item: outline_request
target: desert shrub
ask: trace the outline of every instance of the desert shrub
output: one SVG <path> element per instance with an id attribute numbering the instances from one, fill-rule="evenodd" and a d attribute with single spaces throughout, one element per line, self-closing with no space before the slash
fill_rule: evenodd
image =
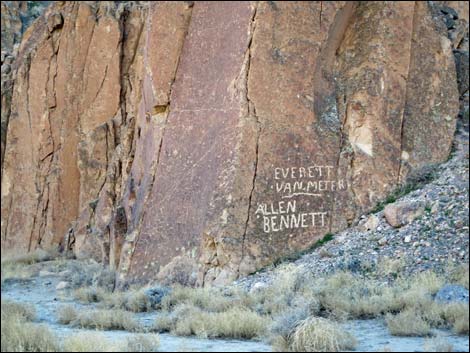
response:
<path id="1" fill-rule="evenodd" d="M 149 297 L 142 291 L 135 291 L 128 295 L 127 298 L 125 305 L 125 309 L 134 312 L 144 312 L 148 311 L 152 309 L 152 306 Z"/>
<path id="2" fill-rule="evenodd" d="M 105 296 L 106 292 L 104 289 L 97 287 L 82 287 L 75 290 L 74 290 L 73 294 L 74 298 L 80 302 L 85 303 L 94 303 L 102 301 Z"/>
<path id="3" fill-rule="evenodd" d="M 9 300 L 2 300 L 1 305 L 1 316 L 7 318 L 13 316 L 17 316 L 21 318 L 26 321 L 30 321 L 34 320 L 36 315 L 34 306 L 27 304 L 16 302 Z"/>
<path id="4" fill-rule="evenodd" d="M 115 352 L 124 351 L 125 347 L 124 345 L 117 342 L 110 342 L 102 333 L 96 332 L 82 332 L 65 337 L 62 343 L 62 350 L 66 352 Z"/>
<path id="5" fill-rule="evenodd" d="M 17 254 L 2 254 L 1 265 L 1 278 L 2 284 L 5 280 L 13 278 L 26 279 L 37 274 L 38 270 L 39 269 L 29 266 L 37 263 L 51 260 L 57 257 L 58 253 L 53 250 L 49 250 L 37 249 L 37 250 L 24 254 L 19 255 Z"/>
<path id="6" fill-rule="evenodd" d="M 168 311 L 173 307 L 182 304 L 188 304 L 210 312 L 220 312 L 226 310 L 234 305 L 234 301 L 232 297 L 226 296 L 219 290 L 215 288 L 196 288 L 177 286 L 166 296 L 162 300 L 162 308 Z"/>
<path id="7" fill-rule="evenodd" d="M 138 324 L 127 312 L 119 310 L 92 310 L 79 313 L 77 318 L 72 324 L 85 328 L 104 330 L 119 330 L 134 331 L 138 330 L 139 326 Z"/>
<path id="8" fill-rule="evenodd" d="M 169 331 L 173 334 L 181 336 L 187 336 L 194 335 L 205 338 L 214 338 L 216 337 L 227 338 L 250 339 L 263 336 L 266 332 L 267 328 L 270 323 L 270 319 L 249 310 L 237 307 L 229 309 L 224 312 L 206 312 L 190 304 L 182 304 L 174 309 L 171 314 L 161 315 L 157 318 L 155 325 L 155 330 L 160 331 Z"/>
<path id="9" fill-rule="evenodd" d="M 453 303 L 442 306 L 442 315 L 448 328 L 452 328 L 455 333 L 460 334 L 469 334 L 469 303 Z"/>
<path id="10" fill-rule="evenodd" d="M 430 339 L 425 339 L 424 346 L 424 352 L 453 352 L 454 350 L 453 346 L 448 340 L 443 337 L 439 337 L 428 338 Z"/>
<path id="11" fill-rule="evenodd" d="M 67 325 L 71 323 L 76 319 L 78 315 L 77 311 L 73 305 L 64 305 L 66 306 L 61 306 L 58 310 L 56 314 L 56 318 L 59 323 L 62 324 Z"/>
<path id="12" fill-rule="evenodd" d="M 168 332 L 175 328 L 176 322 L 176 320 L 174 314 L 170 313 L 166 313 L 162 312 L 163 313 L 159 313 L 155 321 L 152 329 L 156 332 Z"/>
<path id="13" fill-rule="evenodd" d="M 396 299 L 396 293 L 388 286 L 373 280 L 365 280 L 345 272 L 339 272 L 326 279 L 321 279 L 316 282 L 314 291 L 316 296 L 320 302 L 322 309 L 335 318 L 339 319 L 366 318 L 379 316 L 390 311 L 395 311 L 400 309 L 400 304 Z"/>
<path id="14" fill-rule="evenodd" d="M 73 318 L 73 311 L 69 311 L 69 316 L 65 313 L 61 312 L 59 315 L 59 321 L 62 314 L 63 323 L 69 322 L 71 325 L 83 328 L 102 330 L 117 330 L 136 331 L 140 329 L 139 325 L 136 321 L 128 312 L 121 310 L 86 310 L 78 312 L 75 318 Z"/>
<path id="15" fill-rule="evenodd" d="M 159 338 L 157 334 L 139 334 L 135 335 L 127 337 L 127 350 L 125 351 L 132 352 L 156 352 L 159 346 Z"/>
<path id="16" fill-rule="evenodd" d="M 429 324 L 421 317 L 419 313 L 410 309 L 408 309 L 396 315 L 387 314 L 385 318 L 386 320 L 387 326 L 391 334 L 395 336 L 428 336 L 431 332 L 431 328 Z"/>
<path id="17" fill-rule="evenodd" d="M 331 321 L 323 318 L 311 317 L 300 322 L 300 323 L 295 330 L 289 337 L 284 348 L 287 348 L 288 351 L 301 352 L 313 352 L 317 351 L 330 352 L 334 352 L 344 350 L 353 350 L 356 345 L 356 340 L 351 334 L 341 329 L 338 325 Z"/>
<path id="18" fill-rule="evenodd" d="M 146 312 L 154 309 L 151 299 L 146 294 L 144 289 L 132 289 L 128 291 L 119 291 L 104 293 L 101 299 L 101 303 L 104 307 L 108 308 L 112 308 L 125 310 L 133 312 Z"/>
<path id="19" fill-rule="evenodd" d="M 73 261 L 68 264 L 68 268 L 71 272 L 70 281 L 71 285 L 76 288 L 83 287 L 91 287 L 100 288 L 106 291 L 114 291 L 116 275 L 114 271 L 91 260 L 89 261 Z"/>
<path id="20" fill-rule="evenodd" d="M 1 263 L 2 267 L 6 265 L 15 264 L 23 264 L 28 265 L 40 262 L 49 261 L 54 259 L 58 257 L 59 255 L 58 251 L 54 249 L 47 249 L 49 250 L 41 249 L 35 249 L 37 250 L 23 254 L 17 255 L 19 254 L 5 254 L 2 258 Z"/>
<path id="21" fill-rule="evenodd" d="M 460 265 L 450 264 L 446 270 L 449 276 L 449 281 L 452 283 L 459 284 L 463 286 L 467 289 L 469 289 L 469 264 L 462 264 Z"/>
<path id="22" fill-rule="evenodd" d="M 156 352 L 159 345 L 158 335 L 154 334 L 143 334 L 131 335 L 126 338 L 126 340 L 113 340 L 107 339 L 103 333 L 95 332 L 83 332 L 72 335 L 65 338 L 62 345 L 62 350 L 68 352 Z"/>
<path id="23" fill-rule="evenodd" d="M 276 340 L 278 346 L 280 345 L 284 346 L 283 342 L 287 342 L 290 336 L 301 322 L 309 317 L 310 315 L 309 311 L 302 308 L 297 308 L 274 318 L 273 322 L 270 327 L 269 330 L 272 339 Z"/>
<path id="24" fill-rule="evenodd" d="M 310 278 L 293 265 L 283 265 L 279 269 L 277 274 L 271 285 L 264 288 L 253 294 L 254 302 L 251 308 L 263 313 L 276 316 L 289 309 L 297 306 L 296 298 L 302 297 L 303 302 L 309 301 L 312 305 L 312 310 L 315 310 L 314 306 L 319 304 L 310 288 L 305 284 L 312 282 Z"/>
<path id="25" fill-rule="evenodd" d="M 2 302 L 1 315 L 1 352 L 42 352 L 57 351 L 58 347 L 56 339 L 50 331 L 45 326 L 28 322 L 26 320 L 31 318 L 31 314 L 27 309 L 21 308 L 17 305 L 13 305 L 5 306 Z"/>
<path id="26" fill-rule="evenodd" d="M 385 276 L 383 277 L 390 276 L 397 277 L 402 271 L 406 266 L 406 262 L 404 258 L 396 259 L 385 258 L 383 259 L 377 263 L 376 273 L 380 275 L 378 276 Z"/>

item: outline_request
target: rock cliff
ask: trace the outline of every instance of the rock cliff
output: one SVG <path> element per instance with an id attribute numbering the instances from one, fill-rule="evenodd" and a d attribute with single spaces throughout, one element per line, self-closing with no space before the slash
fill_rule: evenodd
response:
<path id="1" fill-rule="evenodd" d="M 116 269 L 122 282 L 160 280 L 202 285 L 221 284 L 253 272 L 287 254 L 308 248 L 325 235 L 345 229 L 420 169 L 447 160 L 451 148 L 462 94 L 457 79 L 453 51 L 460 48 L 464 37 L 447 24 L 441 9 L 457 8 L 456 17 L 468 35 L 468 11 L 454 2 L 153 2 L 54 2 L 25 32 L 15 60 L 9 58 L 11 97 L 5 99 L 7 120 L 6 147 L 2 148 L 1 249 L 29 252 L 38 247 L 57 246 L 80 257 L 92 257 Z M 2 122 L 4 111 L 4 70 L 2 65 Z"/>

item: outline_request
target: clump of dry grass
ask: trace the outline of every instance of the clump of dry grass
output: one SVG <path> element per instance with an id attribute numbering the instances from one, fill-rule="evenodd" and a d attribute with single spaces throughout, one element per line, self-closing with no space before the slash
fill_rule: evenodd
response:
<path id="1" fill-rule="evenodd" d="M 314 286 L 308 286 L 313 280 L 299 271 L 299 269 L 292 265 L 285 265 L 280 268 L 277 276 L 271 285 L 258 291 L 252 295 L 253 299 L 244 301 L 251 309 L 270 315 L 277 316 L 283 314 L 288 309 L 300 306 L 310 305 L 309 309 L 313 315 L 320 309 L 318 300 L 313 290 Z"/>
<path id="2" fill-rule="evenodd" d="M 469 335 L 469 303 L 452 303 L 444 306 L 442 310 L 442 315 L 449 328 L 452 327 L 453 331 L 458 334 L 463 335 Z"/>
<path id="3" fill-rule="evenodd" d="M 6 305 L 2 301 L 1 312 L 1 352 L 39 352 L 58 351 L 58 346 L 57 341 L 50 331 L 44 326 L 28 322 L 26 321 L 34 318 L 34 314 L 28 308 L 16 303 L 14 304 L 10 303 Z"/>
<path id="4" fill-rule="evenodd" d="M 123 351 L 121 346 L 115 342 L 110 342 L 102 333 L 96 332 L 82 332 L 66 337 L 63 341 L 62 346 L 62 350 L 66 352 L 116 352 Z"/>
<path id="5" fill-rule="evenodd" d="M 24 279 L 32 277 L 37 273 L 36 269 L 30 267 L 30 265 L 41 262 L 53 260 L 59 256 L 57 250 L 49 250 L 37 249 L 33 251 L 25 254 L 17 255 L 19 254 L 8 254 L 2 255 L 1 264 L 1 282 L 11 278 Z"/>
<path id="6" fill-rule="evenodd" d="M 316 298 L 318 298 L 322 310 L 326 311 L 331 316 L 338 319 L 369 318 L 379 316 L 387 312 L 399 310 L 402 305 L 396 299 L 396 292 L 389 286 L 373 280 L 365 280 L 346 272 L 339 272 L 328 278 L 315 280 L 313 291 Z"/>
<path id="7" fill-rule="evenodd" d="M 398 259 L 395 259 L 385 258 L 378 262 L 376 271 L 379 275 L 384 276 L 391 276 L 395 277 L 399 275 L 402 271 L 406 265 L 406 260 L 402 258 Z"/>
<path id="8" fill-rule="evenodd" d="M 275 351 L 306 352 L 333 352 L 345 350 L 353 350 L 356 345 L 356 340 L 352 335 L 342 329 L 332 321 L 324 318 L 311 317 L 301 321 L 294 331 L 286 338 L 280 337 L 274 344 Z"/>
<path id="9" fill-rule="evenodd" d="M 82 287 L 75 290 L 74 290 L 73 294 L 74 298 L 80 302 L 85 303 L 94 303 L 102 301 L 106 294 L 106 292 L 104 289 L 97 287 Z"/>
<path id="10" fill-rule="evenodd" d="M 56 314 L 57 321 L 61 324 L 67 325 L 71 323 L 76 319 L 78 315 L 77 311 L 73 305 L 64 305 L 66 306 L 61 306 L 58 310 Z"/>
<path id="11" fill-rule="evenodd" d="M 150 311 L 155 308 L 153 308 L 152 303 L 150 299 L 145 293 L 145 288 L 139 289 L 133 289 L 126 292 L 117 291 L 115 292 L 106 292 L 102 293 L 102 297 L 100 299 L 102 305 L 107 308 L 113 308 L 125 310 L 133 312 L 145 312 Z"/>
<path id="12" fill-rule="evenodd" d="M 60 324 L 69 324 L 77 327 L 101 330 L 115 330 L 138 331 L 141 327 L 134 318 L 128 312 L 121 310 L 87 310 L 78 312 L 73 306 L 68 305 L 60 308 L 57 314 L 57 319 Z"/>
<path id="13" fill-rule="evenodd" d="M 232 297 L 226 296 L 219 290 L 215 288 L 196 288 L 177 286 L 171 292 L 171 293 L 164 297 L 162 301 L 162 309 L 169 311 L 173 307 L 183 304 L 188 304 L 206 311 L 213 312 L 221 312 L 228 309 L 234 305 L 234 301 Z"/>
<path id="14" fill-rule="evenodd" d="M 458 265 L 451 263 L 453 264 L 449 264 L 447 269 L 445 270 L 448 274 L 451 283 L 463 285 L 466 289 L 469 289 L 469 277 L 470 279 L 469 270 L 469 264 L 462 264 Z"/>
<path id="15" fill-rule="evenodd" d="M 155 330 L 160 331 L 169 331 L 173 334 L 181 336 L 187 336 L 194 335 L 205 338 L 214 338 L 219 337 L 226 338 L 249 339 L 262 337 L 266 333 L 270 320 L 268 317 L 262 316 L 250 310 L 237 307 L 231 308 L 226 311 L 220 312 L 207 312 L 190 304 L 183 304 L 175 308 L 172 313 L 163 314 L 158 316 L 155 325 Z"/>
<path id="16" fill-rule="evenodd" d="M 2 267 L 6 265 L 13 264 L 23 264 L 28 265 L 40 262 L 49 261 L 55 259 L 60 255 L 56 249 L 37 249 L 33 251 L 23 254 L 5 254 L 2 258 L 1 263 Z"/>
<path id="17" fill-rule="evenodd" d="M 80 327 L 101 330 L 117 330 L 136 331 L 139 329 L 139 325 L 131 315 L 128 312 L 120 310 L 88 310 L 79 313 L 76 319 L 72 321 L 72 325 Z"/>
<path id="18" fill-rule="evenodd" d="M 166 312 L 163 312 L 158 314 L 155 321 L 153 326 L 153 330 L 157 332 L 170 332 L 175 327 L 176 323 L 176 319 L 174 314 Z"/>
<path id="19" fill-rule="evenodd" d="M 33 321 L 36 315 L 34 306 L 9 300 L 2 300 L 1 305 L 1 316 L 7 318 L 13 316 L 17 316 L 27 321 Z"/>
<path id="20" fill-rule="evenodd" d="M 159 336 L 156 334 L 146 333 L 148 334 L 140 334 L 129 336 L 127 339 L 126 352 L 154 352 L 158 350 L 159 344 Z"/>
<path id="21" fill-rule="evenodd" d="M 443 337 L 437 336 L 439 337 L 435 337 L 428 339 L 426 339 L 424 345 L 424 352 L 453 352 L 454 348 L 452 344 L 447 340 Z"/>
<path id="22" fill-rule="evenodd" d="M 387 314 L 385 318 L 388 328 L 391 334 L 395 336 L 428 336 L 431 332 L 431 328 L 429 324 L 418 314 L 415 311 L 408 309 L 396 315 Z"/>
<path id="23" fill-rule="evenodd" d="M 128 336 L 125 340 L 109 340 L 103 333 L 95 332 L 83 332 L 72 335 L 65 338 L 62 345 L 62 350 L 66 352 L 156 352 L 159 346 L 159 337 L 155 334 L 137 334 Z"/>
<path id="24" fill-rule="evenodd" d="M 91 287 L 100 288 L 107 292 L 113 291 L 115 286 L 116 276 L 115 271 L 94 261 L 74 261 L 69 263 L 68 268 L 71 272 L 70 281 L 71 285 L 76 288 L 85 287 Z"/>
<path id="25" fill-rule="evenodd" d="M 57 341 L 51 332 L 46 327 L 42 325 L 23 322 L 17 318 L 11 318 L 8 320 L 2 320 L 1 341 L 1 352 L 52 352 L 58 350 L 58 346 Z"/>

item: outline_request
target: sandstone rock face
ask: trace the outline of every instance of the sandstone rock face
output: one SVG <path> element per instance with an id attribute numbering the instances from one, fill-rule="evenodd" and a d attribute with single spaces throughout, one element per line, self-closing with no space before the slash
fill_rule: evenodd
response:
<path id="1" fill-rule="evenodd" d="M 445 160 L 450 150 L 460 102 L 452 46 L 442 19 L 433 15 L 432 8 L 421 2 L 157 2 L 153 3 L 71 2 L 54 4 L 27 30 L 12 70 L 16 73 L 2 176 L 2 249 L 31 250 L 56 244 L 80 257 L 93 257 L 118 270 L 120 281 L 175 281 L 193 285 L 218 285 L 255 271 L 286 254 L 308 248 L 325 235 L 345 228 L 374 206 L 418 168 Z"/>

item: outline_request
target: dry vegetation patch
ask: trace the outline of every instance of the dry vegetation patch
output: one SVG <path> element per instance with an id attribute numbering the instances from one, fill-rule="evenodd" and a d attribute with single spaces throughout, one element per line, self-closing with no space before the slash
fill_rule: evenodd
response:
<path id="1" fill-rule="evenodd" d="M 106 338 L 105 334 L 98 332 L 83 332 L 72 335 L 65 338 L 62 345 L 62 350 L 66 352 L 154 352 L 158 350 L 159 344 L 159 337 L 155 334 L 141 334 L 131 335 L 124 340 L 112 341 Z"/>
<path id="2" fill-rule="evenodd" d="M 82 328 L 102 330 L 124 330 L 134 332 L 142 329 L 131 313 L 121 310 L 116 310 L 90 309 L 81 311 L 77 311 L 73 306 L 68 305 L 60 308 L 57 313 L 57 319 L 60 324 L 67 324 Z"/>
<path id="3" fill-rule="evenodd" d="M 1 352 L 45 352 L 58 350 L 58 344 L 56 339 L 52 333 L 45 326 L 29 322 L 35 318 L 34 311 L 28 306 L 22 304 L 11 302 L 2 302 L 1 309 Z"/>
<path id="4" fill-rule="evenodd" d="M 266 333 L 270 320 L 267 316 L 262 316 L 248 309 L 244 309 L 236 307 L 222 312 L 208 312 L 201 309 L 190 304 L 180 304 L 173 312 L 159 315 L 155 323 L 155 330 L 163 332 L 167 331 L 173 334 L 181 336 L 186 336 L 195 335 L 202 338 L 226 338 L 245 339 L 262 338 Z"/>
<path id="5" fill-rule="evenodd" d="M 354 349 L 356 345 L 356 340 L 352 335 L 340 328 L 337 324 L 330 320 L 323 318 L 311 317 L 301 321 L 295 329 L 293 333 L 284 338 L 278 338 L 274 345 L 275 351 L 304 352 L 334 352 Z"/>

